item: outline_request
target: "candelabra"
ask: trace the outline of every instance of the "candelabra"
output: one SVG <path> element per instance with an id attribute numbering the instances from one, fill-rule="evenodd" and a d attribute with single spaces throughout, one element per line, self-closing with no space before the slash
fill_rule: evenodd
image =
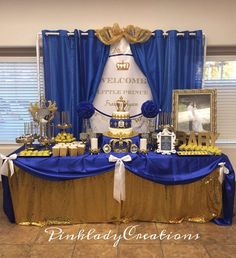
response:
<path id="1" fill-rule="evenodd" d="M 34 149 L 34 147 L 32 147 L 34 140 L 38 138 L 38 128 L 37 123 L 33 122 L 25 122 L 24 125 L 24 134 L 20 136 L 16 137 L 16 143 L 24 144 L 26 150 L 27 149 Z"/>
<path id="2" fill-rule="evenodd" d="M 40 135 L 38 139 L 39 143 L 44 146 L 45 146 L 45 149 L 49 149 L 49 146 L 53 143 L 55 142 L 54 133 L 54 124 L 46 123 L 40 123 Z"/>
<path id="3" fill-rule="evenodd" d="M 72 126 L 70 122 L 70 116 L 69 112 L 68 112 L 62 111 L 64 112 L 57 112 L 56 115 L 56 126 L 57 128 L 62 130 L 62 133 L 65 133 L 67 128 L 68 129 L 72 127 Z"/>

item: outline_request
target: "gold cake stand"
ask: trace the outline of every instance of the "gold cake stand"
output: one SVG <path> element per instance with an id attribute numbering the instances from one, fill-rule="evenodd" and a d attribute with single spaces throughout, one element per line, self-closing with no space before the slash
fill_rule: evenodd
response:
<path id="1" fill-rule="evenodd" d="M 103 133 L 103 135 L 109 137 L 117 139 L 125 139 L 134 137 L 138 135 L 138 134 L 137 132 L 133 132 L 130 134 L 122 134 L 124 133 L 116 134 L 112 134 L 112 133 L 108 131 L 108 132 Z"/>

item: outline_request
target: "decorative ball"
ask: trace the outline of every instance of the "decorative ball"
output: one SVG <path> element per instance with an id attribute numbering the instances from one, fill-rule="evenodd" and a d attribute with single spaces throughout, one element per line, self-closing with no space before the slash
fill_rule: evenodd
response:
<path id="1" fill-rule="evenodd" d="M 145 102 L 142 105 L 141 110 L 144 117 L 149 118 L 155 118 L 153 117 L 157 116 L 158 112 L 158 107 L 153 101 L 149 100 Z"/>
<path id="2" fill-rule="evenodd" d="M 92 103 L 88 102 L 80 102 L 77 108 L 77 110 L 79 117 L 83 118 L 84 119 L 88 119 L 92 117 L 95 112 L 95 109 Z"/>

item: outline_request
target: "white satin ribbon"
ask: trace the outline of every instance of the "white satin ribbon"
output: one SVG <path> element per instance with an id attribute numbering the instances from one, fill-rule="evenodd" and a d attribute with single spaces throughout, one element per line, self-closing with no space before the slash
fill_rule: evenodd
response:
<path id="1" fill-rule="evenodd" d="M 220 163 L 217 164 L 220 166 L 219 172 L 219 176 L 218 179 L 221 184 L 223 183 L 224 178 L 224 174 L 229 174 L 229 170 L 226 166 L 225 168 L 225 162 L 222 162 Z"/>
<path id="2" fill-rule="evenodd" d="M 116 200 L 120 203 L 122 199 L 124 202 L 125 198 L 125 169 L 124 162 L 127 162 L 132 160 L 131 156 L 129 155 L 127 155 L 121 158 L 118 158 L 112 155 L 110 155 L 109 158 L 109 162 L 116 162 L 115 167 L 114 178 L 113 197 Z"/>
<path id="3" fill-rule="evenodd" d="M 9 163 L 10 175 L 11 177 L 14 173 L 14 166 L 13 159 L 14 161 L 17 157 L 17 154 L 13 154 L 9 156 L 8 157 L 2 154 L 0 154 L 0 159 L 4 160 L 3 164 L 2 164 L 0 172 L 0 182 L 1 180 L 1 175 L 9 176 L 8 175 L 8 165 Z"/>

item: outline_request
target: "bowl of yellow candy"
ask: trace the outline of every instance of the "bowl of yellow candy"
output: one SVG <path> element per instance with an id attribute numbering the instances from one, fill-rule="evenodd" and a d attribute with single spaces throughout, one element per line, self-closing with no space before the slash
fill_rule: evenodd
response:
<path id="1" fill-rule="evenodd" d="M 47 157 L 51 156 L 51 151 L 49 150 L 26 150 L 28 149 L 21 151 L 18 155 L 18 156 L 23 157 Z"/>
<path id="2" fill-rule="evenodd" d="M 221 155 L 221 150 L 216 146 L 205 146 L 193 144 L 184 144 L 180 146 L 179 147 L 179 152 L 178 150 L 177 154 L 182 155 Z"/>
<path id="3" fill-rule="evenodd" d="M 76 140 L 76 138 L 72 135 L 74 134 L 63 132 L 62 133 L 58 133 L 56 137 L 55 138 L 55 142 L 58 143 L 70 143 Z"/>

